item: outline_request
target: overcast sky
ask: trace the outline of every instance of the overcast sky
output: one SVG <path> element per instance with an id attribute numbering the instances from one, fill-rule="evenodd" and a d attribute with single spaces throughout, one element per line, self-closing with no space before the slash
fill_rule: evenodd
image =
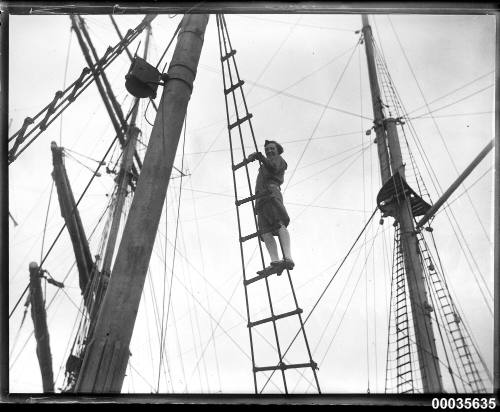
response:
<path id="1" fill-rule="evenodd" d="M 230 15 L 226 18 L 246 96 L 258 144 L 272 138 L 282 143 L 288 167 L 283 187 L 285 203 L 291 217 L 290 230 L 295 269 L 291 272 L 300 306 L 307 316 L 374 208 L 380 180 L 374 136 L 365 133 L 373 124 L 364 45 L 358 45 L 361 15 L 319 15 Z M 122 392 L 195 392 L 253 393 L 253 382 L 226 119 L 215 15 L 210 17 L 188 112 L 184 160 L 181 140 L 175 164 L 189 175 L 181 181 L 174 170 L 167 195 L 167 212 L 162 217 L 131 345 L 132 356 Z M 494 16 L 379 15 L 371 19 L 376 40 L 384 56 L 394 84 L 419 139 L 408 138 L 409 146 L 433 202 L 493 137 L 494 21 Z M 363 246 L 353 251 L 308 321 L 306 329 L 323 393 L 384 393 L 393 237 L 392 218 L 380 225 L 378 212 L 362 238 Z M 81 163 L 66 157 L 66 165 L 75 198 L 79 197 L 97 164 L 115 135 L 96 87 L 92 84 L 9 168 L 9 210 L 20 225 L 9 222 L 9 309 L 13 306 L 28 283 L 28 263 L 40 260 L 42 245 L 45 254 L 63 223 L 54 189 L 51 197 L 51 140 L 68 148 Z M 492 167 L 493 157 L 491 152 L 466 181 L 468 196 L 461 186 L 450 200 L 451 206 L 438 214 L 432 225 L 447 282 L 485 362 L 493 371 L 493 308 L 492 221 L 493 214 Z M 9 101 L 10 136 L 19 129 L 25 117 L 35 115 L 52 100 L 55 92 L 74 82 L 86 65 L 68 16 L 10 16 Z M 66 283 L 47 309 L 56 386 L 60 388 L 80 304 L 80 293 L 69 236 L 64 232 L 43 266 L 53 277 Z M 41 392 L 41 383 L 29 313 L 20 330 L 23 308 L 18 308 L 10 320 L 10 388 L 12 392 Z M 109 201 L 115 177 L 102 172 L 78 207 L 88 236 L 92 253 L 97 255 L 105 218 L 96 226 Z M 156 65 L 182 16 L 162 15 L 154 20 L 149 62 Z M 99 56 L 119 40 L 108 16 L 84 16 Z M 130 62 L 124 52 L 109 68 L 108 77 L 118 100 L 127 112 L 132 101 L 123 84 Z M 258 367 L 277 362 L 272 331 L 263 326 L 253 340 Z M 160 355 L 158 322 L 173 272 L 171 312 L 166 334 L 167 367 L 158 372 Z M 285 277 L 270 279 L 276 314 L 294 309 Z M 139 147 L 142 157 L 156 112 L 142 100 L 138 120 L 142 133 Z M 268 316 L 267 297 L 257 284 L 249 295 L 252 321 Z M 291 370 L 289 387 L 295 392 L 314 393 L 310 371 L 304 373 L 305 380 Z M 259 269 L 260 259 L 253 243 L 244 250 L 249 274 Z M 122 33 L 137 26 L 144 16 L 115 16 Z M 287 358 L 299 364 L 308 360 L 303 342 L 298 340 Z M 297 323 L 284 321 L 279 334 L 285 348 L 296 331 Z M 277 392 L 283 389 L 277 373 L 266 391 Z M 175 261 L 173 249 L 180 192 L 181 202 Z M 244 214 L 243 233 L 251 233 L 252 218 Z M 47 285 L 47 303 L 57 290 Z M 118 148 L 108 160 L 111 167 L 118 158 Z M 251 165 L 251 180 L 256 179 L 257 163 Z M 159 67 L 171 59 L 173 45 Z M 248 192 L 242 180 L 240 198 Z M 408 181 L 414 177 L 407 166 Z M 138 39 L 129 48 L 136 51 Z"/>

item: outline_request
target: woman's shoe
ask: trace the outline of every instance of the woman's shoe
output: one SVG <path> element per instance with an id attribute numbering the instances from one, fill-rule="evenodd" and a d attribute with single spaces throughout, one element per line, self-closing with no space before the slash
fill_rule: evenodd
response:
<path id="1" fill-rule="evenodd" d="M 284 267 L 289 270 L 291 270 L 293 269 L 295 265 L 293 260 L 290 258 L 284 258 L 282 262 L 283 262 Z"/>

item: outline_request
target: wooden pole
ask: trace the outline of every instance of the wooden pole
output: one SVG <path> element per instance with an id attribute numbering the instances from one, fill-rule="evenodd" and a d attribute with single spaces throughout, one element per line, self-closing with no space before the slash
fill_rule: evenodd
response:
<path id="1" fill-rule="evenodd" d="M 50 348 L 49 331 L 48 333 L 45 305 L 43 298 L 40 279 L 40 270 L 36 262 L 31 262 L 29 266 L 30 278 L 31 315 L 33 320 L 34 328 L 34 334 L 37 342 L 36 351 L 41 372 L 43 391 L 46 393 L 54 393 L 54 383 L 52 365 L 52 360 Z"/>
<path id="2" fill-rule="evenodd" d="M 417 228 L 422 227 L 429 219 L 433 217 L 438 210 L 447 200 L 451 195 L 462 183 L 470 174 L 475 168 L 484 158 L 494 146 L 494 139 L 492 139 L 483 149 L 470 164 L 434 204 L 421 219 L 417 224 Z"/>
<path id="3" fill-rule="evenodd" d="M 366 15 L 362 15 L 362 19 L 365 48 L 368 62 L 368 70 L 374 117 L 374 129 L 376 136 L 376 141 L 377 147 L 382 181 L 382 185 L 389 180 L 391 176 L 390 165 L 387 146 L 387 138 L 383 123 L 384 115 L 383 115 L 381 95 L 378 80 L 378 78 L 374 61 L 374 54 L 372 34 L 368 21 L 368 17 Z"/>
<path id="4" fill-rule="evenodd" d="M 62 216 L 64 219 L 69 233 L 73 248 L 79 274 L 79 285 L 87 307 L 89 310 L 91 303 L 87 291 L 88 284 L 91 281 L 94 264 L 88 243 L 70 184 L 63 161 L 63 150 L 55 142 L 51 142 L 51 147 L 53 162 L 53 169 L 52 176 L 54 180 L 57 191 Z"/>
<path id="5" fill-rule="evenodd" d="M 147 271 L 175 156 L 201 52 L 208 15 L 184 15 L 176 47 L 168 71 L 169 79 L 165 85 L 134 197 L 125 226 L 107 291 L 103 301 L 94 333 L 85 356 L 75 391 L 81 393 L 118 393 L 121 389 L 130 354 L 129 347 Z"/>
<path id="6" fill-rule="evenodd" d="M 423 389 L 425 393 L 438 393 L 443 392 L 442 381 L 434 334 L 430 315 L 431 311 L 431 306 L 428 301 L 421 261 L 418 252 L 418 241 L 414 225 L 414 220 L 410 200 L 405 198 L 395 205 L 395 216 L 400 226 L 400 240 L 401 250 L 403 254 L 415 335 L 415 340 L 420 367 Z M 383 121 L 387 132 L 389 148 L 391 156 L 391 167 L 394 172 L 398 171 L 404 179 L 404 168 L 395 119 L 390 118 Z"/>
<path id="7" fill-rule="evenodd" d="M 395 216 L 400 226 L 401 238 L 401 250 L 403 254 L 412 312 L 415 337 L 424 393 L 439 393 L 443 391 L 442 382 L 430 314 L 430 306 L 427 299 L 421 263 L 418 254 L 418 245 L 409 198 L 402 201 L 395 205 Z M 363 29 L 369 72 L 376 131 L 378 126 L 385 130 L 379 134 L 387 137 L 382 146 L 377 132 L 377 142 L 379 149 L 379 156 L 382 179 L 383 183 L 388 180 L 387 174 L 392 168 L 392 174 L 399 172 L 404 179 L 404 168 L 395 119 L 384 119 L 376 71 L 372 34 L 367 15 L 362 16 Z M 387 156 L 387 149 L 391 157 Z"/>

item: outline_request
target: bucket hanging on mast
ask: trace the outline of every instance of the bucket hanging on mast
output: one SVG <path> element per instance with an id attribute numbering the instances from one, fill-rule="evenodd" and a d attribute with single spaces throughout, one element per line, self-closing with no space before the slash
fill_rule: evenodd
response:
<path id="1" fill-rule="evenodd" d="M 141 57 L 135 56 L 130 67 L 129 71 L 125 77 L 126 81 L 125 84 L 127 91 L 137 98 L 156 98 L 158 85 L 160 84 L 161 74 L 157 69 Z"/>

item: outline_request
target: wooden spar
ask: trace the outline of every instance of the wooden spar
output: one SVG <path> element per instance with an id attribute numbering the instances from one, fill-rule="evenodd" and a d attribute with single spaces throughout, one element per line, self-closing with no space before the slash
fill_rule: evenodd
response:
<path id="1" fill-rule="evenodd" d="M 107 111 L 119 140 L 122 147 L 125 145 L 125 133 L 128 129 L 127 123 L 123 116 L 122 110 L 113 93 L 104 71 L 100 69 L 95 70 L 95 64 L 90 55 L 90 51 L 85 42 L 84 37 L 87 41 L 95 59 L 96 63 L 100 62 L 87 31 L 81 18 L 71 15 L 72 27 L 76 34 L 83 54 L 88 65 L 92 69 L 92 73 L 95 79 L 96 85 L 105 105 Z M 143 166 L 137 153 L 134 154 L 139 169 Z M 133 164 L 132 168 L 135 175 L 138 175 L 138 169 Z"/>
<path id="2" fill-rule="evenodd" d="M 387 149 L 387 140 L 383 122 L 384 115 L 383 115 L 381 95 L 379 86 L 377 73 L 375 64 L 368 63 L 368 71 L 371 91 L 372 103 L 374 115 L 374 129 L 376 136 L 376 141 L 380 167 L 382 181 L 382 185 L 390 179 L 391 175 L 389 159 Z M 373 60 L 374 53 L 371 29 L 369 25 L 367 16 L 363 15 L 362 16 L 364 40 L 367 57 L 368 58 Z"/>
<path id="3" fill-rule="evenodd" d="M 124 133 L 122 129 L 108 97 L 98 73 L 94 67 L 94 63 L 91 58 L 89 51 L 86 45 L 78 23 L 76 15 L 69 15 L 72 22 L 72 28 L 77 36 L 78 41 L 83 53 L 88 66 L 91 68 L 95 81 L 97 87 L 101 96 L 114 128 L 117 135 L 122 145 L 124 144 Z"/>
<path id="4" fill-rule="evenodd" d="M 420 367 L 424 393 L 438 393 L 443 392 L 443 386 L 433 329 L 430 314 L 431 306 L 428 301 L 421 261 L 418 252 L 418 244 L 411 205 L 409 198 L 405 198 L 395 204 L 395 216 L 400 226 L 400 245 L 403 255 L 409 295 L 415 333 L 415 340 Z M 391 166 L 394 173 L 398 171 L 404 180 L 404 169 L 395 119 L 389 118 L 384 121 L 387 132 L 389 148 L 391 156 Z"/>
<path id="5" fill-rule="evenodd" d="M 97 53 L 86 28 L 84 20 L 79 15 L 78 17 L 80 24 L 80 29 L 83 35 L 87 42 L 89 48 L 95 61 L 98 65 L 99 75 L 103 82 L 105 87 L 108 98 L 112 106 L 120 124 L 123 130 L 127 130 L 127 124 L 123 115 L 123 112 L 120 105 L 117 101 L 107 77 L 107 76 L 100 63 Z"/>
<path id="6" fill-rule="evenodd" d="M 140 130 L 135 125 L 136 120 L 139 108 L 139 98 L 135 98 L 132 112 L 130 118 L 130 125 L 127 130 L 125 146 L 123 148 L 122 160 L 116 182 L 116 187 L 115 204 L 113 212 L 111 225 L 102 264 L 101 276 L 99 280 L 100 284 L 97 288 L 96 297 L 91 318 L 88 337 L 89 338 L 93 332 L 97 315 L 108 285 L 111 272 L 112 260 L 114 255 L 119 228 L 125 200 L 128 194 L 128 187 L 131 181 L 133 162 L 133 156 L 136 151 L 136 144 Z M 146 40 L 144 48 L 143 59 L 147 59 L 149 44 L 149 38 L 151 31 L 151 27 L 148 23 L 146 30 Z M 116 28 L 121 38 L 123 38 L 117 26 Z"/>
<path id="7" fill-rule="evenodd" d="M 470 174 L 475 168 L 484 158 L 494 146 L 494 139 L 492 139 L 483 149 L 470 164 L 434 204 L 427 212 L 417 224 L 416 227 L 420 228 L 432 218 L 438 210 Z"/>
<path id="8" fill-rule="evenodd" d="M 79 284 L 87 309 L 91 307 L 90 297 L 87 291 L 87 287 L 93 276 L 94 263 L 78 210 L 76 204 L 63 161 L 63 149 L 52 141 L 51 146 L 53 161 L 53 170 L 52 174 L 56 187 L 62 216 L 64 219 L 69 233 L 73 248 L 79 274 Z"/>
<path id="9" fill-rule="evenodd" d="M 50 393 L 54 392 L 54 382 L 52 366 L 52 360 L 50 348 L 50 342 L 46 316 L 45 305 L 42 293 L 40 278 L 40 269 L 36 262 L 31 262 L 29 266 L 30 278 L 30 291 L 31 311 L 34 327 L 34 333 L 37 344 L 36 349 L 36 353 L 38 358 L 42 379 L 42 384 L 44 393 Z"/>
<path id="10" fill-rule="evenodd" d="M 88 345 L 75 391 L 79 393 L 117 393 L 121 390 L 130 353 L 129 348 L 142 292 L 156 234 L 178 144 L 199 61 L 208 15 L 185 15 L 182 21 L 177 43 L 168 72 L 169 79 L 164 87 L 162 96 L 135 193 L 123 233 L 107 291 L 102 304 L 93 336 Z"/>
<path id="11" fill-rule="evenodd" d="M 120 39 L 120 41 L 123 41 L 123 37 L 120 31 L 112 14 L 109 15 L 109 16 L 114 27 Z M 132 61 L 133 59 L 133 57 L 128 48 L 128 46 L 126 46 L 125 49 L 130 60 Z M 148 27 L 150 27 L 149 24 Z"/>
<path id="12" fill-rule="evenodd" d="M 418 242 L 413 221 L 413 216 L 409 199 L 405 198 L 395 205 L 395 217 L 400 226 L 401 238 L 401 250 L 403 254 L 414 326 L 415 337 L 424 393 L 443 393 L 443 387 L 433 330 L 429 311 L 431 307 L 428 303 L 421 263 L 418 254 Z M 394 174 L 398 171 L 404 180 L 404 168 L 395 119 L 384 119 L 381 97 L 377 79 L 371 28 L 366 15 L 362 15 L 362 21 L 369 73 L 375 124 L 375 130 L 380 127 L 384 129 L 384 133 L 387 137 L 387 148 L 382 146 L 377 132 L 377 141 L 382 179 L 383 184 L 388 179 L 387 173 L 389 164 Z M 390 156 L 390 164 L 385 163 L 389 160 L 388 152 Z"/>

